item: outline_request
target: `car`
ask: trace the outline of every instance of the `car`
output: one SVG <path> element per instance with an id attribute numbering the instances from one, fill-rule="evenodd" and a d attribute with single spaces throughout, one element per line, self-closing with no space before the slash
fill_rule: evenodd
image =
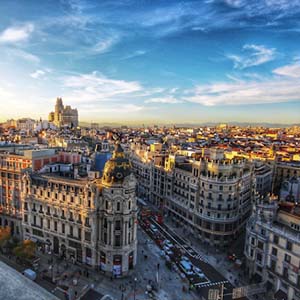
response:
<path id="1" fill-rule="evenodd" d="M 191 263 L 184 260 L 181 260 L 180 265 L 181 269 L 183 270 L 186 275 L 194 275 L 193 269 L 193 265 Z"/>
<path id="2" fill-rule="evenodd" d="M 205 275 L 201 269 L 197 267 L 194 267 L 193 269 L 195 273 L 198 277 L 202 279 L 205 278 Z"/>
<path id="3" fill-rule="evenodd" d="M 158 230 L 155 225 L 151 224 L 150 227 L 151 231 L 154 233 L 158 233 Z"/>
<path id="4" fill-rule="evenodd" d="M 169 240 L 165 240 L 164 243 L 164 245 L 169 247 L 169 248 L 173 247 L 173 245 Z"/>
<path id="5" fill-rule="evenodd" d="M 190 262 L 189 258 L 185 256 L 181 256 L 181 260 L 184 261 L 188 262 L 189 264 Z"/>

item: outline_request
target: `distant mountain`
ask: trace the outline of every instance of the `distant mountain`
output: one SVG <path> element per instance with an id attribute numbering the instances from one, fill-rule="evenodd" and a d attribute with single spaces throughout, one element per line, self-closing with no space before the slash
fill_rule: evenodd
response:
<path id="1" fill-rule="evenodd" d="M 134 127 L 141 127 L 145 126 L 146 127 L 155 125 L 162 126 L 170 127 L 174 126 L 179 127 L 187 127 L 216 126 L 220 124 L 227 124 L 233 126 L 247 127 L 249 126 L 256 127 L 279 128 L 289 127 L 296 126 L 300 126 L 300 123 L 284 124 L 278 123 L 252 122 L 238 122 L 232 121 L 234 122 L 219 122 L 187 123 L 189 122 L 183 123 L 172 123 L 174 124 L 166 123 L 149 123 L 141 124 L 143 123 L 138 124 L 138 123 L 134 124 L 131 122 L 127 124 L 125 123 L 127 122 L 120 123 L 114 122 L 108 123 L 100 123 L 94 122 L 98 124 L 99 128 L 104 127 L 110 127 L 114 128 L 123 126 Z M 87 122 L 80 122 L 79 126 L 84 127 L 91 127 L 91 123 Z"/>

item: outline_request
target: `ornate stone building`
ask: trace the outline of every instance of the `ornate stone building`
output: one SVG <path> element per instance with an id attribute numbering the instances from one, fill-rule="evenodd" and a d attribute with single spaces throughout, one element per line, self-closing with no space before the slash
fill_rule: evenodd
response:
<path id="1" fill-rule="evenodd" d="M 117 145 L 112 157 L 105 165 L 103 178 L 94 180 L 67 178 L 54 173 L 34 174 L 27 173 L 24 177 L 24 182 L 22 194 L 23 202 L 23 221 L 24 239 L 34 239 L 46 248 L 51 249 L 56 255 L 90 265 L 103 271 L 109 275 L 124 276 L 136 265 L 137 237 L 137 208 L 135 195 L 136 179 L 131 173 L 131 166 L 120 145 Z"/>
<path id="2" fill-rule="evenodd" d="M 246 259 L 246 271 L 251 278 L 258 282 L 264 282 L 268 291 L 271 293 L 270 300 L 275 295 L 275 299 L 300 300 L 300 207 L 297 202 L 279 201 L 274 197 L 267 197 L 259 200 L 254 206 L 254 210 L 252 216 L 248 219 L 244 252 Z"/>
<path id="3" fill-rule="evenodd" d="M 56 126 L 60 128 L 65 126 L 68 127 L 77 127 L 79 123 L 78 120 L 78 113 L 77 109 L 72 109 L 71 106 L 64 106 L 63 103 L 62 98 L 57 98 L 56 104 L 55 107 L 55 111 L 50 113 L 48 118 L 49 122 L 51 122 Z"/>

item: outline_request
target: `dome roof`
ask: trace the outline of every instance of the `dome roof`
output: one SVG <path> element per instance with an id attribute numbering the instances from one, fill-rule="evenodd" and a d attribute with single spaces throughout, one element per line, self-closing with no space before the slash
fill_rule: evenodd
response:
<path id="1" fill-rule="evenodd" d="M 125 156 L 125 155 L 124 151 L 119 143 L 115 144 L 115 149 L 111 158 L 106 162 L 103 173 L 102 182 L 110 184 L 117 183 L 122 183 L 124 178 L 131 174 L 131 165 L 129 161 Z"/>

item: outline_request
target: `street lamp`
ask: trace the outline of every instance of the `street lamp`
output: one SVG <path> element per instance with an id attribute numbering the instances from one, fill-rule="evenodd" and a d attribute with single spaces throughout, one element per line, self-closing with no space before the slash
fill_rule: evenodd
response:
<path id="1" fill-rule="evenodd" d="M 135 276 L 134 281 L 134 300 L 136 300 L 136 287 L 137 279 Z"/>

